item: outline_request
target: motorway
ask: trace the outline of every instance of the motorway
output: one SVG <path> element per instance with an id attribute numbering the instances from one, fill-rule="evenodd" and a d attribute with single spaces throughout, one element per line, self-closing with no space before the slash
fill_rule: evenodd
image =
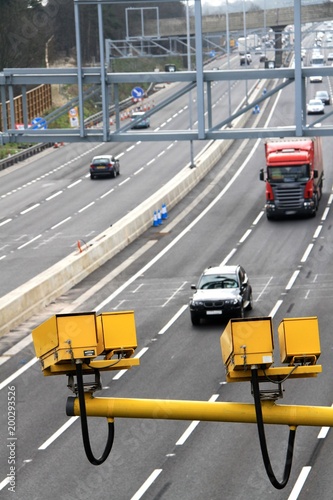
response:
<path id="1" fill-rule="evenodd" d="M 5 410 L 9 394 L 15 392 L 17 440 L 9 437 L 6 411 L 1 411 L 1 498 L 11 498 L 7 483 L 9 442 L 15 453 L 15 493 L 19 500 L 63 499 L 138 500 L 189 500 L 229 498 L 255 500 L 269 497 L 273 499 L 332 500 L 333 480 L 327 465 L 332 461 L 331 430 L 323 428 L 303 427 L 297 430 L 292 473 L 286 489 L 274 490 L 264 471 L 255 424 L 246 424 L 127 419 L 115 419 L 115 444 L 108 459 L 99 467 L 91 466 L 84 453 L 79 420 L 65 416 L 66 399 L 69 394 L 66 376 L 43 378 L 33 350 L 29 331 L 42 319 L 58 312 L 135 310 L 138 343 L 136 356 L 140 358 L 140 366 L 127 371 L 106 372 L 103 376 L 103 397 L 126 397 L 235 402 L 252 402 L 250 383 L 227 384 L 220 349 L 220 335 L 227 323 L 207 323 L 195 328 L 191 324 L 187 305 L 191 293 L 190 286 L 206 266 L 225 262 L 242 264 L 248 272 L 253 288 L 254 307 L 249 316 L 272 316 L 275 333 L 281 320 L 286 317 L 318 316 L 321 336 L 323 373 L 316 378 L 286 381 L 282 403 L 331 406 L 333 402 L 331 383 L 332 348 L 330 311 L 333 293 L 332 244 L 332 197 L 333 175 L 331 164 L 332 138 L 323 139 L 325 173 L 324 192 L 316 218 L 268 222 L 264 214 L 264 184 L 259 181 L 259 170 L 265 166 L 262 141 L 236 141 L 222 160 L 192 192 L 174 208 L 162 226 L 154 227 L 44 311 L 1 341 L 0 405 Z M 39 264 L 48 266 L 81 239 L 89 238 L 135 205 L 174 174 L 187 160 L 188 154 L 183 145 L 152 144 L 149 149 L 139 144 L 124 152 L 120 179 L 92 182 L 87 175 L 87 161 L 92 151 L 79 150 L 81 157 L 66 165 L 64 158 L 57 162 L 64 168 L 30 185 L 29 175 L 39 176 L 57 167 L 56 155 L 67 155 L 70 162 L 73 151 L 57 150 L 31 164 L 31 168 L 6 173 L 4 177 L 9 196 L 1 199 L 10 222 L 4 225 L 9 247 L 0 263 L 2 282 L 14 280 L 16 284 L 39 272 Z M 253 119 L 253 126 L 277 126 L 290 124 L 293 97 L 290 91 L 278 94 Z M 289 430 L 278 426 L 265 426 L 272 466 L 279 480 L 282 476 Z M 99 456 L 106 443 L 106 421 L 90 418 L 89 429 L 94 453 Z M 66 231 L 64 222 L 53 234 L 51 228 L 67 218 L 72 214 Z M 21 264 L 15 274 L 25 273 L 21 278 L 13 277 L 13 267 Z M 32 244 L 17 248 L 39 235 L 43 235 Z M 321 87 L 330 90 L 331 82 L 325 80 Z M 114 187 L 113 198 L 102 197 Z M 58 193 L 49 206 L 47 198 Z M 275 363 L 279 365 L 279 354 L 276 348 Z M 7 228 L 18 223 L 12 234 Z M 148 169 L 149 158 L 156 158 Z M 236 86 L 232 96 L 240 95 Z"/>
<path id="2" fill-rule="evenodd" d="M 172 143 L 163 142 L 147 144 L 139 142 L 127 145 L 120 144 L 68 145 L 62 148 L 49 150 L 13 168 L 1 172 L 0 269 L 2 278 L 0 288 L 1 295 L 8 293 L 75 250 L 80 239 L 82 246 L 136 207 L 173 177 L 190 162 L 190 146 L 176 141 Z M 190 125 L 189 97 L 185 96 L 171 104 L 151 118 L 151 127 L 155 129 L 167 128 L 177 130 Z M 93 155 L 111 153 L 120 159 L 120 176 L 115 180 L 109 179 L 90 181 L 89 165 Z M 227 89 L 221 90 L 222 82 L 214 84 L 214 124 L 228 116 Z M 234 111 L 239 104 L 238 93 L 232 91 L 237 87 L 239 92 L 244 92 L 244 82 L 234 82 L 231 89 L 231 106 Z M 167 98 L 176 91 L 169 86 L 150 99 L 151 106 Z M 194 144 L 194 156 L 207 145 L 203 142 Z M 196 126 L 196 116 L 193 108 L 192 126 Z M 238 58 L 234 57 L 234 64 L 238 63 Z M 220 66 L 227 67 L 225 61 Z M 195 91 L 191 95 L 195 101 Z M 13 267 L 18 271 L 13 275 Z"/>

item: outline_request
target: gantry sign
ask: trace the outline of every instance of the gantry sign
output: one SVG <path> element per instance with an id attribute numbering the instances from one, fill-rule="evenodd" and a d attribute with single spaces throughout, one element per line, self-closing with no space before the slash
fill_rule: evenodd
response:
<path id="1" fill-rule="evenodd" d="M 114 418 L 137 418 L 249 423 L 257 424 L 259 439 L 265 468 L 269 479 L 275 488 L 281 489 L 287 484 L 291 469 L 297 426 L 333 426 L 333 407 L 320 407 L 289 405 L 279 405 L 275 402 L 283 395 L 283 383 L 290 379 L 306 377 L 315 377 L 322 372 L 322 367 L 316 363 L 321 353 L 318 321 L 317 317 L 289 318 L 282 320 L 278 328 L 279 349 L 282 366 L 274 366 L 274 337 L 271 317 L 255 317 L 247 319 L 230 319 L 220 338 L 220 343 L 227 382 L 250 382 L 255 403 L 217 402 L 94 397 L 94 392 L 103 390 L 100 372 L 112 370 L 126 370 L 139 365 L 139 359 L 134 356 L 137 343 L 134 311 L 101 312 L 98 316 L 95 312 L 55 315 L 34 329 L 32 334 L 36 356 L 40 359 L 43 375 L 68 375 L 68 386 L 75 395 L 68 398 L 66 408 L 67 416 L 80 416 L 84 447 L 88 460 L 94 465 L 99 465 L 106 460 L 111 451 L 114 437 Z M 264 429 L 265 423 L 289 426 L 289 438 L 283 480 L 278 482 L 271 467 Z M 100 458 L 96 458 L 91 449 L 87 421 L 87 417 L 106 417 L 108 424 L 108 436 L 105 448 Z"/>
<path id="2" fill-rule="evenodd" d="M 130 124 L 122 126 L 120 116 L 119 85 L 126 83 L 136 84 L 138 80 L 138 73 L 108 73 L 105 61 L 105 43 L 103 31 L 103 4 L 118 3 L 128 3 L 121 0 L 73 0 L 74 7 L 77 55 L 77 67 L 69 69 L 5 69 L 0 75 L 0 84 L 2 108 L 2 122 L 5 128 L 0 135 L 0 143 L 17 142 L 112 142 L 147 141 L 182 141 L 303 136 L 328 136 L 333 134 L 333 126 L 326 124 L 327 113 L 321 123 L 321 127 L 314 128 L 316 123 L 306 124 L 305 82 L 308 77 L 317 75 L 320 71 L 321 76 L 333 76 L 333 67 L 313 68 L 301 66 L 301 0 L 294 0 L 295 62 L 294 68 L 262 69 L 203 71 L 202 22 L 201 0 L 194 0 L 196 71 L 140 73 L 140 82 L 153 84 L 178 82 L 182 84 L 169 99 L 165 99 L 152 109 L 146 112 L 147 117 L 157 113 L 167 105 L 195 89 L 196 93 L 196 112 L 198 119 L 196 128 L 190 126 L 183 130 L 164 130 L 132 133 Z M 39 84 L 66 84 L 77 85 L 79 115 L 84 117 L 84 85 L 100 85 L 102 105 L 101 125 L 89 129 L 81 119 L 78 129 L 30 129 L 28 122 L 26 101 L 26 86 Z M 212 83 L 219 81 L 236 81 L 234 80 L 252 81 L 265 80 L 278 82 L 263 95 L 249 102 L 238 111 L 216 125 L 212 126 Z M 234 121 L 240 114 L 249 113 L 262 102 L 290 84 L 294 84 L 295 122 L 291 127 L 271 128 L 234 128 Z M 80 19 L 80 7 L 89 4 L 96 5 L 99 31 L 100 67 L 87 67 L 82 66 Z M 7 123 L 15 124 L 14 96 L 13 85 L 22 87 L 24 128 L 19 130 L 8 128 Z M 115 129 L 110 130 L 110 104 L 114 104 L 115 112 Z M 10 121 L 7 116 L 6 101 L 8 95 L 10 102 Z M 156 4 L 165 0 L 146 0 L 145 4 L 152 2 Z M 139 5 L 142 0 L 132 0 L 131 5 Z M 110 103 L 110 95 L 114 96 L 114 103 Z M 174 2 L 179 0 L 168 0 Z"/>

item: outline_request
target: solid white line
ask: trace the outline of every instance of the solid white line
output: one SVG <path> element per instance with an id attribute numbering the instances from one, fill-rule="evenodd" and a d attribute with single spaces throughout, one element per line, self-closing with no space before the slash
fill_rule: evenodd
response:
<path id="1" fill-rule="evenodd" d="M 41 234 L 37 236 L 31 240 L 25 243 L 17 248 L 19 250 L 32 243 L 41 237 L 42 236 Z"/>
<path id="2" fill-rule="evenodd" d="M 318 439 L 322 439 L 326 438 L 327 435 L 330 429 L 330 427 L 322 427 L 317 437 Z"/>
<path id="3" fill-rule="evenodd" d="M 51 229 L 54 229 L 58 227 L 64 223 L 71 219 L 71 216 L 70 216 L 51 227 Z"/>
<path id="4" fill-rule="evenodd" d="M 30 334 L 24 338 L 12 347 L 3 353 L 0 357 L 0 365 L 4 364 L 7 361 L 13 356 L 19 352 L 32 342 L 32 335 Z"/>
<path id="5" fill-rule="evenodd" d="M 300 270 L 296 270 L 293 274 L 288 283 L 285 289 L 287 290 L 291 289 L 294 283 L 297 278 L 297 277 L 300 272 Z"/>
<path id="6" fill-rule="evenodd" d="M 183 445 L 186 441 L 187 439 L 195 429 L 200 422 L 201 421 L 192 421 L 188 428 L 187 429 L 176 443 L 177 446 Z"/>
<path id="7" fill-rule="evenodd" d="M 61 191 L 59 191 L 55 193 L 47 198 L 46 197 L 46 201 L 49 201 L 53 199 L 63 193 L 62 189 Z"/>
<path id="8" fill-rule="evenodd" d="M 230 251 L 230 252 L 221 263 L 220 266 L 224 266 L 236 252 L 238 250 L 235 248 Z"/>
<path id="9" fill-rule="evenodd" d="M 0 391 L 28 369 L 35 364 L 38 360 L 38 359 L 39 358 L 35 357 L 32 359 L 19 369 L 1 383 L 0 384 Z"/>
<path id="10" fill-rule="evenodd" d="M 102 199 L 114 191 L 114 188 L 112 188 L 112 189 L 108 191 L 99 197 Z"/>
<path id="11" fill-rule="evenodd" d="M 2 226 L 10 222 L 11 221 L 12 221 L 11 217 L 10 219 L 7 219 L 1 222 L 0 225 L 1 226 Z"/>
<path id="12" fill-rule="evenodd" d="M 131 499 L 132 500 L 139 500 L 144 494 L 151 485 L 159 475 L 162 471 L 162 469 L 155 469 L 153 472 L 145 482 L 135 494 Z"/>
<path id="13" fill-rule="evenodd" d="M 70 189 L 78 184 L 82 182 L 82 179 L 80 179 L 71 184 L 67 186 L 67 189 Z"/>
<path id="14" fill-rule="evenodd" d="M 325 221 L 329 212 L 330 209 L 328 207 L 324 210 L 321 220 L 324 221 Z"/>
<path id="15" fill-rule="evenodd" d="M 117 380 L 121 378 L 128 370 L 129 369 L 122 369 L 124 370 L 120 370 L 112 379 L 113 380 Z M 146 347 L 142 349 L 141 348 L 140 352 L 135 355 L 134 358 L 138 358 L 139 359 L 147 352 L 149 348 L 147 347 Z"/>
<path id="16" fill-rule="evenodd" d="M 250 229 L 248 229 L 243 236 L 239 241 L 241 243 L 243 243 L 250 234 L 253 231 Z"/>
<path id="17" fill-rule="evenodd" d="M 121 186 L 126 183 L 130 180 L 130 177 L 127 178 L 120 183 L 119 182 L 119 186 Z"/>
<path id="18" fill-rule="evenodd" d="M 11 478 L 9 477 L 5 478 L 1 483 L 0 481 L 0 491 L 10 482 Z"/>
<path id="19" fill-rule="evenodd" d="M 254 221 L 253 224 L 254 225 L 256 225 L 260 220 L 264 214 L 266 212 L 262 211 L 261 211 Z"/>
<path id="20" fill-rule="evenodd" d="M 62 426 L 47 440 L 37 449 L 39 450 L 44 450 L 51 444 L 66 430 L 80 417 L 76 416 L 72 417 Z"/>
<path id="21" fill-rule="evenodd" d="M 267 288 L 270 284 L 270 283 L 273 279 L 273 276 L 271 276 L 259 294 L 256 300 L 257 301 L 259 301 L 261 297 L 265 292 Z"/>
<path id="22" fill-rule="evenodd" d="M 177 295 L 180 290 L 182 290 L 187 283 L 187 281 L 185 281 L 176 289 L 162 305 L 162 307 L 164 307 Z"/>
<path id="23" fill-rule="evenodd" d="M 180 309 L 170 320 L 158 333 L 160 335 L 164 334 L 168 329 L 181 315 L 188 307 L 187 303 L 186 305 L 183 305 Z"/>
<path id="24" fill-rule="evenodd" d="M 78 213 L 80 213 L 84 211 L 88 208 L 89 208 L 95 204 L 94 200 L 93 202 L 90 203 L 84 207 L 79 210 Z"/>
<path id="25" fill-rule="evenodd" d="M 319 225 L 316 230 L 314 234 L 313 238 L 317 238 L 319 235 L 323 227 L 322 225 Z"/>
<path id="26" fill-rule="evenodd" d="M 303 255 L 302 259 L 301 260 L 302 263 L 306 261 L 314 245 L 312 243 L 310 244 L 309 244 L 307 249 Z"/>
<path id="27" fill-rule="evenodd" d="M 186 441 L 187 439 L 195 429 L 200 422 L 201 421 L 193 421 L 179 439 L 176 443 L 176 445 L 183 445 Z M 219 395 L 220 394 L 215 394 L 207 401 L 211 402 L 215 402 L 218 399 Z"/>
<path id="28" fill-rule="evenodd" d="M 291 493 L 288 498 L 288 500 L 296 500 L 298 497 L 310 471 L 311 471 L 311 467 L 310 466 L 306 466 L 305 468 L 304 466 L 299 476 Z"/>
<path id="29" fill-rule="evenodd" d="M 268 316 L 273 317 L 274 317 L 277 311 L 283 302 L 283 300 L 278 300 L 277 302 L 270 313 L 269 314 Z"/>
<path id="30" fill-rule="evenodd" d="M 23 215 L 40 206 L 40 203 L 38 203 L 21 212 L 19 213 L 22 215 Z"/>

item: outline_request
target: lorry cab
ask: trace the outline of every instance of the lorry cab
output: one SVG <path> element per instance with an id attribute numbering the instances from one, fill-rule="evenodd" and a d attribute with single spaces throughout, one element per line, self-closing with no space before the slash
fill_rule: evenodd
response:
<path id="1" fill-rule="evenodd" d="M 259 179 L 266 182 L 266 199 L 265 210 L 268 219 L 291 215 L 302 215 L 315 216 L 322 193 L 323 177 L 323 163 L 321 143 L 319 136 L 312 138 L 269 139 L 265 141 L 266 170 L 261 169 L 259 173 Z"/>

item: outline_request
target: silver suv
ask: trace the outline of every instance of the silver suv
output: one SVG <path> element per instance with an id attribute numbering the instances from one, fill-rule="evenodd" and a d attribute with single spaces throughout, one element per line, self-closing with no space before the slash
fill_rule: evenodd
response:
<path id="1" fill-rule="evenodd" d="M 200 277 L 197 285 L 191 285 L 191 289 L 195 290 L 189 305 L 192 324 L 196 326 L 200 324 L 201 320 L 211 317 L 244 317 L 244 310 L 252 310 L 252 289 L 247 275 L 243 267 L 239 265 L 228 265 L 226 266 L 210 267 L 204 270 Z"/>

